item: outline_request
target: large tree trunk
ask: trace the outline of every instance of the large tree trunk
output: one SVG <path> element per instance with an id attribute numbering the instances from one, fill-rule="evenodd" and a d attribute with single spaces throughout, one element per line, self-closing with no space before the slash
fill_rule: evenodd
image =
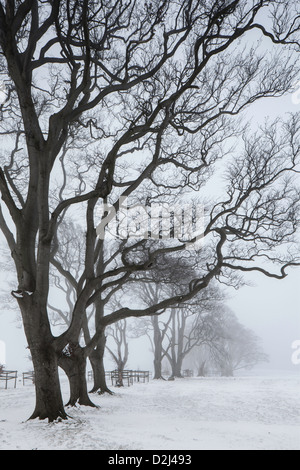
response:
<path id="1" fill-rule="evenodd" d="M 93 375 L 94 383 L 93 387 L 89 393 L 94 393 L 99 392 L 99 394 L 107 393 L 112 395 L 112 393 L 107 386 L 106 381 L 105 371 L 104 364 L 104 356 L 106 344 L 106 340 L 105 329 L 99 329 L 99 324 L 104 317 L 104 313 L 105 303 L 100 296 L 96 299 L 95 306 L 96 310 L 95 315 L 95 326 L 96 330 L 100 331 L 99 340 L 95 348 L 88 354 L 93 371 Z M 102 241 L 100 248 L 97 269 L 97 275 L 102 275 L 104 271 L 103 270 L 104 263 L 103 258 L 104 247 Z M 88 328 L 85 336 L 89 336 Z"/>
<path id="2" fill-rule="evenodd" d="M 156 356 L 153 362 L 154 364 L 154 377 L 152 377 L 156 380 L 162 379 L 162 363 L 161 358 L 158 358 L 157 360 Z"/>
<path id="3" fill-rule="evenodd" d="M 184 313 L 177 309 L 173 309 L 172 314 L 172 318 L 171 329 L 172 333 L 170 350 L 170 354 L 166 354 L 172 368 L 172 373 L 171 378 L 177 377 L 182 378 L 181 370 L 185 354 L 184 355 L 183 348 L 184 342 L 185 320 Z"/>
<path id="4" fill-rule="evenodd" d="M 67 376 L 69 381 L 70 389 L 70 398 L 66 406 L 76 406 L 76 404 L 85 405 L 83 406 L 97 407 L 90 399 L 88 395 L 87 387 L 86 374 L 86 358 L 84 353 L 84 349 L 77 345 L 69 346 L 67 354 L 61 355 L 59 359 L 59 366 L 63 369 Z"/>
<path id="5" fill-rule="evenodd" d="M 234 376 L 234 372 L 232 366 L 230 365 L 225 364 L 221 366 L 221 376 L 224 377 L 232 377 Z"/>
<path id="6" fill-rule="evenodd" d="M 153 316 L 152 321 L 154 332 L 153 336 L 154 344 L 154 379 L 159 380 L 159 379 L 163 379 L 162 372 L 162 360 L 163 356 L 162 339 L 162 334 L 159 327 L 158 316 Z"/>
<path id="7" fill-rule="evenodd" d="M 181 375 L 182 364 L 182 360 L 181 360 L 177 358 L 177 361 L 176 359 L 171 362 L 172 372 L 172 373 L 171 377 L 183 378 L 182 373 Z"/>
<path id="8" fill-rule="evenodd" d="M 107 393 L 112 395 L 113 393 L 108 387 L 106 381 L 105 371 L 104 364 L 104 356 L 106 341 L 105 333 L 103 333 L 97 347 L 93 350 L 89 357 L 93 371 L 93 375 L 94 383 L 93 387 L 89 393 L 97 393 L 102 394 Z"/>
<path id="9" fill-rule="evenodd" d="M 183 377 L 181 373 L 182 365 L 183 361 L 183 357 L 181 356 L 177 357 L 175 353 L 175 351 L 172 351 L 173 354 L 172 355 L 168 354 L 166 355 L 168 359 L 171 366 L 172 373 L 170 378 L 176 378 L 174 377 L 181 378 Z"/>
<path id="10" fill-rule="evenodd" d="M 122 387 L 124 386 L 123 377 L 123 373 L 125 365 L 122 360 L 117 365 L 118 378 L 116 382 L 116 386 L 118 387 Z"/>
<path id="11" fill-rule="evenodd" d="M 55 338 L 52 336 L 48 320 L 47 313 L 44 308 L 40 306 L 39 302 L 35 300 L 35 295 L 24 292 L 18 298 L 19 304 L 23 318 L 24 328 L 32 358 L 35 375 L 36 403 L 34 411 L 29 419 L 47 419 L 51 422 L 60 419 L 66 419 L 67 415 L 64 409 L 58 371 L 58 363 L 57 352 L 54 345 Z"/>
<path id="12" fill-rule="evenodd" d="M 206 360 L 203 361 L 202 360 L 198 367 L 198 371 L 197 376 L 200 377 L 205 377 L 206 375 Z"/>
<path id="13" fill-rule="evenodd" d="M 36 402 L 35 410 L 29 419 L 47 419 L 52 422 L 58 419 L 66 419 L 67 415 L 64 409 L 59 379 L 57 356 L 55 351 L 52 345 L 47 345 L 43 343 L 30 348 L 34 368 L 35 376 Z"/>

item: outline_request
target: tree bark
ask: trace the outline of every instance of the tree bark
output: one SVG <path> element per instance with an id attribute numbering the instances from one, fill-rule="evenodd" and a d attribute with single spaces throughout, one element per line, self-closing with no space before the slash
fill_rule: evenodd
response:
<path id="1" fill-rule="evenodd" d="M 172 373 L 171 377 L 182 378 L 183 378 L 182 373 L 181 375 L 182 363 L 183 362 L 181 358 L 175 358 L 170 362 L 172 369 Z"/>
<path id="2" fill-rule="evenodd" d="M 106 381 L 105 371 L 104 364 L 104 356 L 106 341 L 106 337 L 104 331 L 96 348 L 92 352 L 89 356 L 89 358 L 93 371 L 94 384 L 92 389 L 91 389 L 90 393 L 94 393 L 98 392 L 100 394 L 109 393 L 107 394 L 113 395 L 113 393 L 108 387 Z"/>
<path id="3" fill-rule="evenodd" d="M 181 372 L 182 366 L 182 360 L 178 359 L 175 365 L 175 369 L 174 370 L 175 374 L 174 376 L 178 378 L 182 378 L 183 377 Z"/>
<path id="4" fill-rule="evenodd" d="M 198 371 L 197 376 L 200 377 L 205 377 L 206 375 L 206 360 L 205 360 L 201 362 L 198 367 Z"/>
<path id="5" fill-rule="evenodd" d="M 97 407 L 90 399 L 88 395 L 87 389 L 86 372 L 86 359 L 83 348 L 77 345 L 70 351 L 68 356 L 62 354 L 59 359 L 59 366 L 63 369 L 67 376 L 69 381 L 70 389 L 70 397 L 68 402 L 65 406 L 75 406 L 79 404 L 84 406 Z"/>
<path id="6" fill-rule="evenodd" d="M 24 292 L 17 297 L 23 319 L 25 333 L 32 358 L 35 375 L 36 403 L 34 411 L 29 419 L 47 419 L 52 422 L 58 419 L 67 419 L 67 415 L 64 409 L 58 371 L 58 360 L 57 353 L 54 342 L 55 338 L 52 336 L 45 309 L 35 300 L 35 295 Z"/>
<path id="7" fill-rule="evenodd" d="M 99 330 L 100 332 L 99 339 L 95 348 L 88 354 L 93 371 L 93 376 L 94 384 L 92 389 L 89 393 L 94 393 L 99 392 L 99 394 L 107 393 L 112 395 L 113 393 L 108 387 L 106 383 L 105 369 L 104 364 L 104 356 L 105 352 L 106 342 L 105 328 Z M 95 327 L 97 331 L 100 321 L 104 318 L 105 301 L 99 296 L 94 303 L 96 311 L 95 312 Z M 104 246 L 103 242 L 99 242 L 99 253 L 97 267 L 97 275 L 100 275 L 104 273 Z M 87 329 L 86 333 L 86 337 L 88 340 L 89 333 Z"/>
<path id="8" fill-rule="evenodd" d="M 156 357 L 153 362 L 154 364 L 154 375 L 153 379 L 158 380 L 163 378 L 162 375 L 162 365 L 161 360 L 160 358 L 156 359 Z"/>
<path id="9" fill-rule="evenodd" d="M 233 367 L 229 366 L 226 365 L 221 367 L 221 376 L 224 377 L 233 377 L 234 375 L 234 373 L 232 368 Z"/>
<path id="10" fill-rule="evenodd" d="M 120 361 L 117 366 L 118 376 L 118 378 L 116 382 L 116 386 L 121 387 L 125 386 L 124 385 L 123 378 L 123 373 L 125 365 L 126 364 L 122 361 Z"/>
<path id="11" fill-rule="evenodd" d="M 158 317 L 154 316 L 153 318 L 152 316 L 152 321 L 154 332 L 153 338 L 154 340 L 154 362 L 153 360 L 154 366 L 154 379 L 158 380 L 163 378 L 162 375 L 162 360 L 163 356 L 162 339 L 162 335 L 160 330 L 158 321 Z"/>
<path id="12" fill-rule="evenodd" d="M 59 419 L 67 419 L 67 415 L 64 409 L 58 373 L 58 365 L 56 352 L 51 345 L 47 345 L 43 343 L 30 347 L 31 354 L 33 362 L 35 375 L 36 403 L 34 412 L 29 419 L 34 419 L 39 418 L 40 420 L 48 418 L 49 422 L 52 422 Z"/>

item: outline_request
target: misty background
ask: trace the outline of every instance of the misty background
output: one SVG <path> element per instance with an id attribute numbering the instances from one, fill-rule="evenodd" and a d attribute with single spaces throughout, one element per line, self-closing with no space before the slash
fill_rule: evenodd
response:
<path id="1" fill-rule="evenodd" d="M 234 312 L 241 323 L 246 327 L 251 329 L 262 341 L 264 352 L 269 355 L 269 363 L 261 364 L 249 373 L 300 373 L 300 366 L 293 365 L 291 358 L 293 352 L 292 343 L 296 340 L 300 340 L 300 268 L 288 268 L 288 276 L 282 280 L 272 279 L 256 273 L 247 273 L 245 279 L 248 284 L 237 291 L 232 288 L 223 286 L 227 295 L 226 305 Z M 6 344 L 6 368 L 16 370 L 20 373 L 32 369 L 32 364 L 28 359 L 29 351 L 21 322 L 18 318 L 18 310 L 6 309 L 0 306 L 0 340 Z M 289 96 L 273 99 L 265 99 L 247 109 L 246 118 L 251 120 L 254 126 L 264 123 L 266 118 L 275 119 L 288 113 L 292 113 L 300 110 L 300 82 L 295 84 L 294 93 Z M 153 371 L 153 354 L 150 350 L 150 343 L 146 337 L 129 340 L 129 359 L 126 368 L 148 370 Z M 4 253 L 0 255 L 0 269 L 1 293 L 5 292 L 9 295 L 10 289 L 6 281 L 8 277 L 6 265 L 3 261 Z M 106 364 L 109 369 L 116 367 L 106 353 Z M 5 242 L 1 239 L 0 248 L 3 252 Z M 246 376 L 250 371 L 244 370 L 239 373 Z M 17 302 L 11 296 L 10 303 Z"/>

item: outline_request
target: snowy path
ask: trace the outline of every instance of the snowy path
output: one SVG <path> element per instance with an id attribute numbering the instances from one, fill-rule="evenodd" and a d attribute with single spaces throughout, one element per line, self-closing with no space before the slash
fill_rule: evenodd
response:
<path id="1" fill-rule="evenodd" d="M 81 407 L 68 411 L 73 418 L 64 423 L 52 424 L 37 421 L 25 422 L 34 408 L 34 387 L 29 385 L 9 390 L 0 389 L 0 449 L 82 449 L 137 450 L 141 449 L 160 450 L 233 449 L 300 450 L 300 378 L 268 378 L 254 377 L 230 379 L 211 378 L 205 379 L 184 379 L 171 382 L 156 382 L 152 381 L 148 384 L 136 384 L 128 389 L 116 390 L 115 396 L 92 396 L 95 403 L 102 407 L 98 410 Z M 64 394 L 67 399 L 68 393 L 65 383 Z"/>

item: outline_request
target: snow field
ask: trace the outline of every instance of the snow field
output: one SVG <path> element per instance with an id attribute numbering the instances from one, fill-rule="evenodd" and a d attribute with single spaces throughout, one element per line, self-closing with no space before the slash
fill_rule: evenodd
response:
<path id="1" fill-rule="evenodd" d="M 49 424 L 45 421 L 26 421 L 34 409 L 34 387 L 30 385 L 23 386 L 19 383 L 17 389 L 0 390 L 0 450 L 147 450 L 293 450 L 300 450 L 300 377 L 243 377 L 235 378 L 178 379 L 173 382 L 155 381 L 145 384 L 135 384 L 129 388 L 118 389 L 114 388 L 115 396 L 91 395 L 92 399 L 100 408 L 96 410 L 86 407 L 69 408 L 68 412 L 71 418 L 63 422 Z M 64 378 L 62 384 L 64 400 L 68 399 L 68 384 Z"/>

